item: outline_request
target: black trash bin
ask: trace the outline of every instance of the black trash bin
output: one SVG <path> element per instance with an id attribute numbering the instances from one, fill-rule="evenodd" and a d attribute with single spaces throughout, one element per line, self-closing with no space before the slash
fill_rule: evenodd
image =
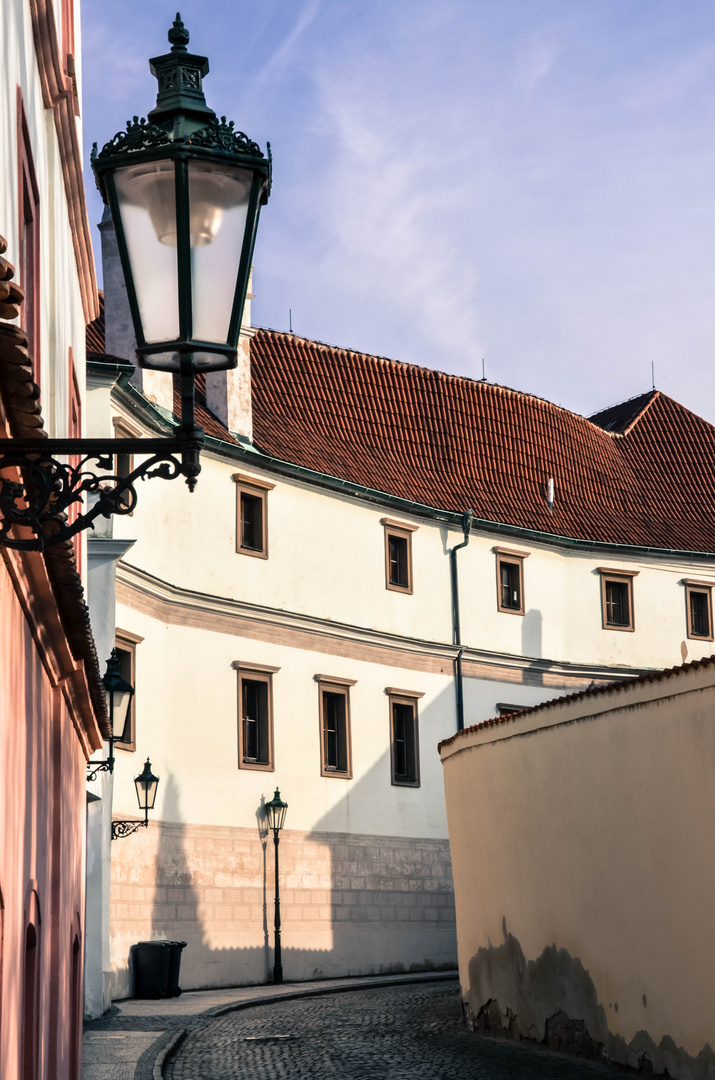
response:
<path id="1" fill-rule="evenodd" d="M 182 993 L 179 984 L 179 978 L 182 952 L 188 943 L 184 941 L 172 941 L 168 943 L 170 946 L 170 955 L 168 981 L 168 988 L 167 992 L 168 996 L 178 996 Z"/>
<path id="2" fill-rule="evenodd" d="M 142 999 L 157 999 L 168 995 L 170 963 L 172 954 L 171 943 L 164 941 L 146 941 L 137 943 L 132 948 L 134 959 L 135 998 Z"/>

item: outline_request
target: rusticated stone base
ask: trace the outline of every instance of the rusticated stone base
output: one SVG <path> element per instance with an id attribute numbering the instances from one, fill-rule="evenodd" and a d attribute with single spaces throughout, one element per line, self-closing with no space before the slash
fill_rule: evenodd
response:
<path id="1" fill-rule="evenodd" d="M 454 967 L 456 963 L 454 902 L 448 841 L 326 833 L 305 833 L 285 829 L 280 842 L 280 883 L 284 974 L 287 980 Z M 111 914 L 113 998 L 132 995 L 129 951 L 133 942 L 162 938 L 188 941 L 182 960 L 181 986 L 185 989 L 267 981 L 273 965 L 274 852 L 272 838 L 262 838 L 257 829 L 188 825 L 158 822 L 113 845 Z"/>

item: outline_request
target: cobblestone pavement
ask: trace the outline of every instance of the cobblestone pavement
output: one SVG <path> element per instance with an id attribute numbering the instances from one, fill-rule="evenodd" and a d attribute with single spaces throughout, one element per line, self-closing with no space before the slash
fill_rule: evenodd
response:
<path id="1" fill-rule="evenodd" d="M 615 1077 L 613 1071 L 511 1043 L 484 1039 L 464 1031 L 459 988 L 451 982 L 355 991 L 260 1006 L 200 1021 L 165 1071 L 166 1080 L 336 1080 L 442 1080 L 596 1080 Z"/>

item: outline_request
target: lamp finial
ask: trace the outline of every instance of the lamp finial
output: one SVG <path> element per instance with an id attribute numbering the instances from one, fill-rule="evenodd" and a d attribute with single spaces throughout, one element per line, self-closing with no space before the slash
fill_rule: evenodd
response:
<path id="1" fill-rule="evenodd" d="M 172 46 L 172 51 L 181 51 L 186 52 L 186 46 L 188 45 L 190 37 L 189 32 L 184 25 L 179 12 L 177 12 L 176 17 L 171 28 L 168 32 L 168 39 Z"/>

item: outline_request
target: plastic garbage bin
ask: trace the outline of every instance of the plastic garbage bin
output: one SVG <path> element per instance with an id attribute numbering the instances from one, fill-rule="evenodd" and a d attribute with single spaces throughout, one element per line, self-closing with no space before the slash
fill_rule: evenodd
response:
<path id="1" fill-rule="evenodd" d="M 156 999 L 168 996 L 169 975 L 171 955 L 171 943 L 164 941 L 146 941 L 137 943 L 132 948 L 134 959 L 135 998 L 142 999 Z"/>
<path id="2" fill-rule="evenodd" d="M 182 952 L 188 943 L 184 941 L 172 941 L 168 943 L 170 946 L 170 953 L 167 996 L 178 996 L 182 993 L 179 984 L 179 980 Z"/>

